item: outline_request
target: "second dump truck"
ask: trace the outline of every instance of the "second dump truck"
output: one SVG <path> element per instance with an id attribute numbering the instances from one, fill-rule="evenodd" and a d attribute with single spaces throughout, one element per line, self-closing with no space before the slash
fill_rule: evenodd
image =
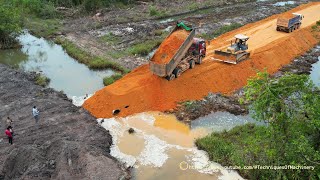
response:
<path id="1" fill-rule="evenodd" d="M 304 16 L 300 14 L 296 13 L 292 13 L 292 14 L 280 17 L 277 20 L 277 25 L 276 30 L 279 31 L 283 31 L 288 33 L 292 32 L 292 31 L 300 28 L 302 19 L 304 18 Z"/>
<path id="2" fill-rule="evenodd" d="M 205 40 L 199 38 L 195 38 L 195 29 L 190 28 L 180 22 L 176 26 L 162 43 L 151 58 L 149 63 L 151 72 L 161 77 L 165 77 L 169 81 L 179 77 L 186 70 L 194 68 L 196 63 L 201 65 L 202 61 L 202 58 L 205 57 L 206 51 L 206 45 Z M 186 35 L 182 39 L 181 43 L 173 39 L 175 38 L 173 35 L 176 31 L 185 31 Z M 156 57 L 164 57 L 168 55 L 168 54 L 172 54 L 172 57 L 168 57 L 168 61 L 160 63 L 157 61 Z M 165 48 L 171 45 L 167 42 L 178 43 L 173 45 L 177 46 L 177 49 Z M 167 52 L 171 50 L 173 52 Z M 163 43 L 166 42 L 166 44 Z"/>

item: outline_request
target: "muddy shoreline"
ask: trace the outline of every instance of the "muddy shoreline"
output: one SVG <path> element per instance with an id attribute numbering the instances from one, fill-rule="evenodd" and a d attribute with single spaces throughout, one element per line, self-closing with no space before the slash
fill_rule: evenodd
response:
<path id="1" fill-rule="evenodd" d="M 0 179 L 46 179 L 50 178 L 57 179 L 103 179 L 107 176 L 111 179 L 117 179 L 121 178 L 126 179 L 130 177 L 129 173 L 120 165 L 116 159 L 110 156 L 110 147 L 112 143 L 112 139 L 108 131 L 97 125 L 95 118 L 82 108 L 75 107 L 70 100 L 65 95 L 50 88 L 43 88 L 33 83 L 37 74 L 23 72 L 19 70 L 12 69 L 4 65 L 0 65 L 0 105 L 2 108 L 0 110 L 0 129 L 2 133 L 6 127 L 6 117 L 9 116 L 13 119 L 13 127 L 16 134 L 14 137 L 14 145 L 9 145 L 5 136 L 1 134 L 0 151 Z M 40 122 L 38 128 L 35 124 L 31 111 L 34 104 L 40 109 Z"/>
<path id="2" fill-rule="evenodd" d="M 211 93 L 202 100 L 186 102 L 179 105 L 176 110 L 166 113 L 173 113 L 179 120 L 184 122 L 188 124 L 193 120 L 195 120 L 199 118 L 218 111 L 223 111 L 228 112 L 235 115 L 247 115 L 249 112 L 248 108 L 248 104 L 240 104 L 239 99 L 244 97 L 243 88 L 242 88 L 229 96 L 225 96 L 219 93 Z M 318 57 L 320 57 L 320 42 L 319 44 L 304 54 L 296 58 L 289 64 L 284 66 L 276 73 L 272 75 L 274 78 L 278 78 L 282 76 L 286 73 L 301 74 L 305 74 L 309 75 L 312 69 L 313 64 L 319 61 Z"/>

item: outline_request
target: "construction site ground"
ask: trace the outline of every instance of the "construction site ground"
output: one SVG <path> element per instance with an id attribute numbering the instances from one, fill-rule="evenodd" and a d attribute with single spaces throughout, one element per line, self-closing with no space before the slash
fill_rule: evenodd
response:
<path id="1" fill-rule="evenodd" d="M 119 116 L 125 116 L 146 111 L 163 111 L 175 108 L 178 102 L 189 100 L 201 99 L 210 92 L 220 92 L 225 94 L 229 94 L 244 86 L 249 78 L 254 76 L 256 72 L 266 70 L 272 74 L 278 71 L 282 66 L 290 63 L 294 57 L 301 55 L 314 46 L 319 42 L 319 32 L 313 32 L 311 26 L 320 20 L 320 3 L 311 3 L 297 7 L 285 13 L 300 13 L 304 15 L 301 28 L 290 34 L 276 31 L 276 20 L 279 15 L 275 15 L 252 24 L 246 25 L 240 28 L 225 34 L 211 41 L 207 48 L 207 55 L 202 64 L 191 70 L 187 71 L 180 77 L 172 81 L 168 81 L 151 73 L 148 65 L 143 65 L 134 70 L 123 78 L 115 83 L 95 93 L 93 97 L 89 99 L 85 102 L 84 107 L 92 113 L 96 117 L 112 117 L 113 110 L 120 110 Z M 236 65 L 212 61 L 213 51 L 228 46 L 235 35 L 241 33 L 250 37 L 248 42 L 251 55 L 249 59 Z"/>

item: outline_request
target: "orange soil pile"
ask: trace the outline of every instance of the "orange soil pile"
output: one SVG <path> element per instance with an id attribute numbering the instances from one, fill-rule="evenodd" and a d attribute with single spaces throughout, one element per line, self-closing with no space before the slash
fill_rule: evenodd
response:
<path id="1" fill-rule="evenodd" d="M 187 31 L 183 29 L 173 32 L 169 37 L 168 37 L 163 41 L 155 53 L 152 59 L 150 60 L 158 64 L 165 64 L 169 62 L 173 57 L 174 55 L 178 50 L 180 46 L 181 46 L 188 36 L 190 32 Z"/>
<path id="2" fill-rule="evenodd" d="M 152 74 L 149 69 L 149 65 L 144 65 L 136 69 L 115 83 L 102 89 L 84 103 L 83 107 L 96 117 L 108 118 L 113 116 L 112 113 L 116 108 L 120 110 L 119 116 L 125 116 L 140 112 L 151 111 L 163 111 L 175 108 L 177 103 L 182 101 L 199 99 L 211 92 L 219 92 L 227 94 L 232 92 L 246 85 L 247 79 L 256 75 L 257 70 L 262 70 L 266 68 L 269 73 L 275 73 L 284 65 L 289 63 L 297 56 L 302 54 L 319 42 L 315 37 L 310 27 L 320 18 L 320 3 L 313 3 L 292 10 L 291 12 L 295 12 L 301 10 L 305 17 L 301 29 L 297 30 L 292 33 L 284 33 L 275 31 L 277 15 L 252 24 L 249 24 L 237 30 L 225 34 L 211 41 L 210 46 L 207 47 L 207 56 L 203 63 L 184 73 L 177 79 L 170 81 Z M 236 65 L 218 62 L 209 60 L 212 58 L 214 49 L 220 49 L 228 45 L 233 36 L 240 33 L 244 33 L 251 37 L 248 42 L 251 53 L 251 58 Z"/>

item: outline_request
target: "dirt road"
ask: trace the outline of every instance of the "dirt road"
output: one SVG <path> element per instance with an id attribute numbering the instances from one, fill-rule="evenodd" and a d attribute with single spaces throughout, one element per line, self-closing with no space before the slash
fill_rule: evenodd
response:
<path id="1" fill-rule="evenodd" d="M 185 72 L 182 76 L 175 80 L 170 82 L 151 74 L 148 65 L 144 65 L 136 69 L 122 79 L 111 85 L 99 91 L 91 98 L 85 102 L 84 107 L 97 117 L 112 117 L 113 110 L 118 109 L 120 110 L 119 116 L 125 116 L 139 112 L 156 110 L 162 111 L 174 108 L 178 102 L 199 99 L 211 92 L 230 93 L 244 86 L 249 78 L 255 75 L 258 70 L 262 70 L 266 68 L 269 73 L 275 73 L 284 65 L 289 63 L 297 56 L 305 52 L 319 42 L 312 31 L 310 26 L 320 19 L 320 3 L 312 3 L 300 6 L 286 13 L 298 12 L 305 15 L 302 27 L 298 30 L 289 34 L 275 31 L 275 23 L 278 15 L 273 16 L 255 23 L 249 24 L 238 29 L 225 34 L 211 41 L 208 47 L 207 56 L 204 63 L 194 69 Z M 241 33 L 250 35 L 249 46 L 249 50 L 253 53 L 250 59 L 235 65 L 226 64 L 211 61 L 212 53 L 214 49 L 221 48 L 229 44 L 234 35 Z"/>
<path id="2" fill-rule="evenodd" d="M 34 84 L 34 74 L 24 73 L 18 70 L 14 70 L 4 65 L 0 65 L 0 129 L 1 133 L 0 138 L 0 179 L 103 179 L 118 179 L 122 177 L 126 174 L 121 168 L 116 160 L 110 156 L 109 152 L 112 141 L 111 137 L 108 131 L 97 125 L 95 119 L 84 110 L 73 105 L 64 94 L 56 92 L 51 89 L 46 89 Z M 14 136 L 14 145 L 9 145 L 4 134 L 7 116 L 10 116 L 13 121 L 13 126 L 16 136 Z M 35 126 L 35 121 L 32 116 L 32 106 L 37 105 L 40 111 L 39 127 Z"/>

